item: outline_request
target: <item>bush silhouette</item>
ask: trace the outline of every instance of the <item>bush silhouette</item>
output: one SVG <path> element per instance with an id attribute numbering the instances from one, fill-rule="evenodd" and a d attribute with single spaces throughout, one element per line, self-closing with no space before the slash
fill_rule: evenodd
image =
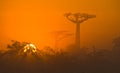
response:
<path id="1" fill-rule="evenodd" d="M 71 45 L 66 49 L 71 49 L 71 51 L 67 52 L 61 51 L 63 50 L 59 51 L 60 52 L 53 50 L 55 49 L 48 46 L 43 49 L 45 50 L 36 50 L 39 52 L 35 53 L 31 53 L 28 55 L 24 54 L 23 51 L 23 47 L 28 43 L 26 42 L 21 42 L 23 43 L 16 41 L 12 41 L 12 44 L 8 45 L 7 48 L 8 50 L 4 52 L 0 51 L 0 69 L 1 67 L 0 73 L 119 73 L 120 71 L 119 69 L 120 65 L 120 55 L 118 50 L 115 49 L 119 49 L 119 38 L 114 40 L 112 40 L 116 43 L 113 43 L 114 46 L 112 51 L 109 50 L 99 49 L 93 46 L 93 48 L 82 48 L 78 50 L 73 50 L 77 48 L 73 45 Z M 87 51 L 90 49 L 91 49 L 91 51 Z M 116 40 L 117 42 L 115 42 Z M 117 53 L 119 54 L 116 54 Z"/>

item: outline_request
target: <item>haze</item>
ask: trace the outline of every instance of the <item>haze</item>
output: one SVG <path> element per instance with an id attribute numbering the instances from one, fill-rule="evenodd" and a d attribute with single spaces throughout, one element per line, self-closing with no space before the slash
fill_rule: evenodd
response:
<path id="1" fill-rule="evenodd" d="M 74 13 L 78 12 L 82 13 L 95 14 L 97 17 L 93 19 L 91 19 L 81 24 L 81 46 L 83 47 L 85 46 L 90 47 L 94 45 L 100 48 L 105 48 L 109 47 L 110 44 L 111 46 L 112 39 L 118 37 L 120 34 L 120 28 L 119 30 L 120 24 L 119 18 L 120 20 L 120 11 L 119 7 L 120 5 L 120 1 L 118 0 L 72 0 L 1 0 L 0 3 L 0 45 L 1 47 L 5 47 L 8 42 L 9 44 L 10 40 L 12 40 L 25 41 L 34 43 L 41 48 L 41 47 L 48 46 L 54 47 L 54 38 L 52 32 L 56 31 L 65 30 L 69 31 L 71 33 L 75 33 L 75 24 L 67 20 L 64 16 L 65 13 L 70 12 Z M 65 47 L 65 46 L 74 42 L 74 36 L 70 36 L 72 37 L 69 37 L 60 42 L 59 46 L 61 47 Z"/>

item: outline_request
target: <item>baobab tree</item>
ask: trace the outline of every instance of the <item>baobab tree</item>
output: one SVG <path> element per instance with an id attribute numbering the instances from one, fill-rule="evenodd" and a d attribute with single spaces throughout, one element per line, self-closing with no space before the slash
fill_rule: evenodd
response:
<path id="1" fill-rule="evenodd" d="M 113 50 L 116 55 L 120 55 L 120 37 L 115 38 L 112 42 L 113 44 Z"/>
<path id="2" fill-rule="evenodd" d="M 58 48 L 58 45 L 60 41 L 66 38 L 69 38 L 67 37 L 74 35 L 72 34 L 67 31 L 55 31 L 53 32 L 55 39 L 55 48 L 59 49 Z"/>
<path id="3" fill-rule="evenodd" d="M 76 34 L 75 38 L 76 36 L 75 41 L 75 46 L 78 48 L 80 48 L 80 24 L 87 20 L 91 18 L 95 18 L 96 16 L 95 15 L 91 15 L 84 13 L 73 13 L 75 14 L 70 13 L 66 13 L 65 16 L 67 19 L 76 24 L 76 32 L 75 36 Z"/>

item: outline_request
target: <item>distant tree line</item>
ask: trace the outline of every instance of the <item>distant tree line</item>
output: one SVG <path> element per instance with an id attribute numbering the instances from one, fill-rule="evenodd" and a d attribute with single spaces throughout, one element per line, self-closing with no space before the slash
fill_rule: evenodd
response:
<path id="1" fill-rule="evenodd" d="M 102 49 L 98 50 L 94 45 L 91 51 L 88 51 L 89 48 L 84 48 L 75 50 L 73 49 L 77 49 L 73 46 L 71 45 L 67 48 L 73 50 L 70 52 L 66 52 L 62 51 L 58 52 L 53 49 L 54 48 L 49 47 L 49 46 L 44 48 L 44 52 L 43 50 L 38 50 L 38 52 L 34 53 L 29 53 L 29 55 L 24 54 L 23 49 L 22 51 L 23 47 L 27 44 L 27 42 L 23 42 L 13 41 L 12 39 L 12 44 L 7 45 L 7 48 L 8 50 L 4 52 L 2 50 L 0 53 L 0 73 L 120 73 L 120 37 L 117 38 L 113 40 L 113 45 L 112 50 L 108 50 Z"/>

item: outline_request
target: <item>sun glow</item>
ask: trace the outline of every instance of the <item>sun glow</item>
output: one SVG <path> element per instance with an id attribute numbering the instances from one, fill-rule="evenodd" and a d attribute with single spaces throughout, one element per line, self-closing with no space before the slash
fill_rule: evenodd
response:
<path id="1" fill-rule="evenodd" d="M 36 50 L 36 46 L 35 45 L 30 43 L 31 44 L 26 44 L 24 47 L 24 52 L 34 52 L 35 54 Z"/>

